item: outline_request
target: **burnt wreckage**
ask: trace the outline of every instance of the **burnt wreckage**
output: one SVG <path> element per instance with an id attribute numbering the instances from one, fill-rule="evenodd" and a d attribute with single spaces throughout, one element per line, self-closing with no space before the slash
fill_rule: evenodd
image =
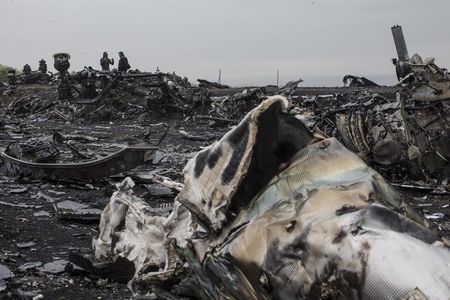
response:
<path id="1" fill-rule="evenodd" d="M 22 98 L 9 104 L 8 112 L 19 115 L 54 113 L 68 123 L 98 117 L 100 111 L 114 108 L 105 121 L 140 119 L 134 126 L 141 131 L 147 112 L 177 112 L 185 120 L 207 120 L 210 127 L 201 135 L 188 133 L 184 127 L 177 127 L 182 139 L 206 143 L 219 137 L 208 131 L 221 127 L 225 135 L 200 151 L 186 153 L 178 170 L 164 171 L 176 179 L 183 164 L 183 184 L 161 175 L 155 169 L 149 174 L 129 171 L 146 162 L 152 169 L 162 158 L 160 143 L 169 132 L 169 124 L 153 124 L 157 128 L 167 128 L 154 146 L 133 144 L 98 155 L 98 147 L 105 148 L 96 138 L 78 134 L 64 135 L 56 131 L 50 141 L 40 137 L 10 144 L 1 155 L 4 168 L 9 175 L 34 180 L 47 180 L 60 184 L 103 179 L 110 185 L 116 179 L 116 189 L 101 214 L 99 230 L 92 242 L 96 262 L 92 262 L 83 254 L 69 253 L 66 269 L 75 274 L 86 274 L 127 283 L 136 299 L 377 299 L 419 300 L 447 299 L 450 294 L 450 242 L 436 232 L 433 223 L 410 207 L 409 195 L 400 194 L 387 182 L 405 182 L 405 178 L 431 183 L 445 191 L 448 187 L 449 167 L 449 121 L 450 79 L 446 71 L 436 66 L 433 59 L 423 59 L 416 55 L 409 57 L 401 28 L 395 25 L 392 29 L 399 59 L 394 59 L 399 85 L 383 95 L 371 91 L 384 89 L 366 78 L 348 75 L 343 78 L 346 86 L 337 93 L 298 95 L 296 89 L 301 80 L 293 81 L 280 88 L 272 86 L 239 90 L 201 79 L 199 87 L 193 87 L 187 79 L 171 73 L 97 71 L 89 67 L 79 72 L 68 73 L 70 54 L 64 53 L 54 54 L 57 70 L 59 102 L 41 103 L 36 99 Z M 98 220 L 99 210 L 80 203 L 65 201 L 54 204 L 59 219 Z M 178 193 L 173 202 L 159 206 L 143 196 L 141 183 L 150 183 L 168 190 L 167 194 Z M 0 291 L 14 275 L 6 268 L 0 278 Z M 140 99 L 140 103 L 125 103 L 119 99 L 126 93 Z M 135 135 L 147 142 L 151 131 Z M 170 150 L 178 155 L 186 145 Z M 106 130 L 107 126 L 96 126 L 98 130 Z"/>
<path id="2" fill-rule="evenodd" d="M 450 79 L 446 70 L 439 67 L 435 64 L 433 58 L 423 59 L 417 54 L 409 57 L 402 31 L 401 26 L 393 26 L 392 31 L 399 59 L 393 59 L 398 77 L 400 89 L 391 97 L 368 93 L 344 94 L 303 101 L 305 107 L 309 106 L 318 114 L 312 126 L 331 136 L 336 136 L 343 142 L 346 147 L 356 153 L 383 174 L 394 181 L 404 180 L 404 174 L 411 178 L 432 182 L 440 182 L 445 186 L 450 175 Z M 345 76 L 344 81 L 351 77 Z M 324 111 L 327 105 L 329 109 Z"/>
<path id="3" fill-rule="evenodd" d="M 401 46 L 397 45 L 400 59 L 397 63 L 397 70 L 406 62 L 406 71 L 398 78 L 404 87 L 393 101 L 377 95 L 359 95 L 355 102 L 348 101 L 335 112 L 335 127 L 327 128 L 317 121 L 310 123 L 311 131 L 296 117 L 288 100 L 279 96 L 271 97 L 249 112 L 241 122 L 218 141 L 198 153 L 183 169 L 184 184 L 169 215 L 161 215 L 133 193 L 134 182 L 129 178 L 121 183 L 102 214 L 99 236 L 93 240 L 95 258 L 116 263 L 125 258 L 132 263 L 129 286 L 134 293 L 167 299 L 174 296 L 204 299 L 446 299 L 450 293 L 450 254 L 448 240 L 437 235 L 430 227 L 384 179 L 380 174 L 365 163 L 369 161 L 382 169 L 398 165 L 410 169 L 413 176 L 447 178 L 448 116 L 448 76 L 430 60 L 425 64 L 415 55 L 412 60 L 401 59 Z M 326 137 L 330 132 L 341 139 L 354 153 L 345 148 L 337 139 Z M 392 30 L 397 44 L 398 26 Z M 338 101 L 346 101 L 348 96 L 340 96 Z M 298 117 L 306 115 L 305 111 L 297 112 Z"/>
<path id="4" fill-rule="evenodd" d="M 125 257 L 135 268 L 129 268 L 130 287 L 135 294 L 152 294 L 165 299 L 167 291 L 179 296 L 200 299 L 444 299 L 449 295 L 450 253 L 447 243 L 428 228 L 428 223 L 420 218 L 384 180 L 381 176 L 334 138 L 325 138 L 309 131 L 305 125 L 290 114 L 286 113 L 289 103 L 284 97 L 273 97 L 266 100 L 246 116 L 239 125 L 229 132 L 220 140 L 197 154 L 184 168 L 184 186 L 176 198 L 172 212 L 167 216 L 161 215 L 133 193 L 134 182 L 129 178 L 121 183 L 102 214 L 99 235 L 93 242 L 96 258 L 117 264 Z M 72 259 L 76 265 L 80 259 Z"/>

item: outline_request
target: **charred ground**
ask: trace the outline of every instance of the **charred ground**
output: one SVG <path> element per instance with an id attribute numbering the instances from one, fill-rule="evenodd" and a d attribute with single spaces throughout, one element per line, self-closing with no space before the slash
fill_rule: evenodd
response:
<path id="1" fill-rule="evenodd" d="M 203 147 L 222 136 L 232 126 L 233 122 L 219 122 L 195 117 L 195 113 L 180 110 L 164 112 L 146 109 L 145 97 L 134 91 L 117 89 L 108 96 L 109 105 L 93 107 L 69 104 L 57 99 L 56 85 L 50 84 L 18 85 L 13 93 L 0 97 L 2 121 L 0 147 L 4 149 L 13 142 L 26 142 L 32 139 L 48 140 L 57 132 L 63 135 L 89 136 L 89 140 L 74 143 L 81 152 L 107 156 L 119 147 L 141 144 L 156 145 L 162 140 L 158 150 L 150 161 L 131 171 L 90 182 L 71 181 L 59 182 L 21 177 L 9 177 L 3 171 L 0 181 L 1 190 L 0 201 L 0 263 L 7 266 L 15 275 L 8 280 L 6 291 L 1 292 L 2 299 L 30 299 L 41 294 L 46 299 L 122 299 L 132 296 L 125 284 L 108 281 L 95 276 L 71 270 L 66 266 L 69 253 L 73 252 L 92 258 L 91 240 L 97 233 L 97 222 L 80 223 L 76 220 L 63 220 L 55 211 L 55 204 L 67 200 L 85 204 L 91 208 L 103 209 L 115 189 L 114 184 L 130 175 L 139 185 L 140 195 L 153 207 L 168 211 L 177 192 L 161 187 L 152 180 L 152 174 L 163 175 L 175 181 L 182 181 L 180 172 L 188 160 Z M 432 195 L 429 190 L 405 189 L 400 191 L 411 200 L 410 204 L 435 225 L 439 233 L 446 237 L 450 237 L 450 211 L 448 194 Z M 368 88 L 300 88 L 295 91 L 296 97 L 317 95 L 368 91 Z M 256 98 L 252 100 L 243 99 L 241 116 L 260 101 Z M 393 95 L 397 88 L 377 87 L 369 90 L 384 95 Z M 222 89 L 209 92 L 218 96 L 241 92 L 243 89 Z M 61 260 L 56 268 L 46 264 Z M 277 89 L 269 86 L 265 92 L 269 94 Z M 204 109 L 197 114 L 209 114 Z M 28 263 L 37 263 L 33 265 L 23 266 Z"/>

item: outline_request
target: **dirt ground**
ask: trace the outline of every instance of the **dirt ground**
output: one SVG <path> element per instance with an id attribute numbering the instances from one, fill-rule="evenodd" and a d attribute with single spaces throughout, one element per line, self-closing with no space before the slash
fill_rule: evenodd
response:
<path id="1" fill-rule="evenodd" d="M 67 260 L 69 253 L 73 252 L 92 258 L 91 240 L 97 233 L 97 222 L 85 224 L 61 220 L 55 215 L 54 204 L 66 200 L 70 200 L 86 204 L 93 208 L 103 209 L 115 189 L 114 185 L 127 175 L 123 174 L 110 178 L 88 183 L 70 182 L 64 183 L 12 178 L 1 174 L 0 180 L 0 264 L 5 265 L 14 273 L 14 277 L 9 280 L 7 290 L 0 293 L 0 299 L 31 299 L 38 295 L 43 295 L 44 299 L 129 299 L 131 294 L 126 285 L 83 274 L 72 274 L 63 270 L 55 274 L 49 273 L 43 265 L 59 260 Z M 208 120 L 194 120 L 188 116 L 175 113 L 169 114 L 151 113 L 138 121 L 121 120 L 112 122 L 91 120 L 90 124 L 71 122 L 62 119 L 48 119 L 38 115 L 18 117 L 6 114 L 6 106 L 15 98 L 41 90 L 47 90 L 50 96 L 55 96 L 51 87 L 34 87 L 21 87 L 14 95 L 0 98 L 2 108 L 0 114 L 4 125 L 0 130 L 0 146 L 2 150 L 14 141 L 26 141 L 34 137 L 50 137 L 56 132 L 89 136 L 98 139 L 92 149 L 107 154 L 117 147 L 142 143 L 154 146 L 162 136 L 167 123 L 170 128 L 154 159 L 128 173 L 128 175 L 145 174 L 157 174 L 166 176 L 176 181 L 182 181 L 180 173 L 186 162 L 199 150 L 224 134 L 230 127 L 211 127 Z M 402 190 L 402 194 L 407 198 L 411 205 L 427 215 L 443 236 L 450 237 L 450 195 L 430 195 L 426 192 L 410 190 Z M 173 201 L 175 193 L 168 195 L 159 195 L 151 190 L 148 183 L 140 183 L 139 195 L 145 198 L 151 205 L 158 206 Z M 184 139 L 181 130 L 197 136 L 212 136 L 210 141 L 195 141 Z M 33 262 L 40 262 L 37 267 L 21 271 L 21 265 Z"/>

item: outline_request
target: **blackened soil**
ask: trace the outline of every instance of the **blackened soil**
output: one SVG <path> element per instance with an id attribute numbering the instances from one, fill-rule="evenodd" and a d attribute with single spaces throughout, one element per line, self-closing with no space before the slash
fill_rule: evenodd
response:
<path id="1" fill-rule="evenodd" d="M 0 300 L 7 292 L 27 295 L 29 299 L 37 295 L 43 295 L 45 299 L 128 299 L 132 295 L 125 284 L 107 281 L 87 275 L 74 275 L 67 272 L 52 274 L 38 268 L 20 272 L 19 267 L 26 263 L 37 262 L 44 264 L 61 259 L 67 260 L 69 252 L 79 253 L 92 259 L 92 239 L 97 233 L 98 223 L 83 224 L 59 220 L 54 211 L 54 204 L 61 201 L 68 200 L 84 203 L 94 208 L 103 209 L 115 189 L 114 184 L 124 178 L 120 176 L 88 183 L 70 182 L 62 183 L 13 178 L 2 175 L 0 179 L 0 264 L 6 265 L 14 273 L 14 277 L 8 281 L 8 288 L 6 292 L 0 292 Z M 151 113 L 134 121 L 127 120 L 115 121 L 89 120 L 88 125 L 76 120 L 68 121 L 56 118 L 49 118 L 45 111 L 38 114 L 19 117 L 6 113 L 6 108 L 11 101 L 28 94 L 56 97 L 55 90 L 46 86 L 19 87 L 14 95 L 0 98 L 0 115 L 5 125 L 0 131 L 0 148 L 4 149 L 10 143 L 16 141 L 25 142 L 32 138 L 49 139 L 55 131 L 67 135 L 72 134 L 89 136 L 98 140 L 81 145 L 79 149 L 88 149 L 93 152 L 105 155 L 120 147 L 142 143 L 155 145 L 162 136 L 167 126 L 170 128 L 166 137 L 161 144 L 157 158 L 128 173 L 132 174 L 160 174 L 181 182 L 181 171 L 187 161 L 199 150 L 213 141 L 199 142 L 184 139 L 180 130 L 199 136 L 213 135 L 218 139 L 229 127 L 211 127 L 207 120 L 195 121 L 188 116 L 177 114 L 162 115 L 158 113 Z M 449 237 L 450 229 L 450 196 L 432 196 L 414 191 L 404 192 L 411 205 L 427 215 L 443 214 L 442 217 L 430 220 L 436 225 L 441 234 Z M 140 195 L 156 206 L 173 201 L 174 196 L 162 197 L 151 195 L 145 184 L 141 184 Z M 34 242 L 29 248 L 19 248 L 18 243 Z"/>

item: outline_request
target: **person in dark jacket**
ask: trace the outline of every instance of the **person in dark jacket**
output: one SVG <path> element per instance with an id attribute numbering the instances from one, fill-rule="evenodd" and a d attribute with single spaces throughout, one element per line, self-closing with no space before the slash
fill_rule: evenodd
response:
<path id="1" fill-rule="evenodd" d="M 103 56 L 100 60 L 100 64 L 102 68 L 102 71 L 109 71 L 110 69 L 110 65 L 112 65 L 114 64 L 114 60 L 113 58 L 111 59 L 108 58 L 108 54 L 105 50 L 105 52 L 103 52 Z"/>
<path id="2" fill-rule="evenodd" d="M 119 53 L 119 57 L 118 70 L 121 72 L 126 72 L 131 68 L 128 62 L 127 56 L 126 58 L 121 50 Z"/>

